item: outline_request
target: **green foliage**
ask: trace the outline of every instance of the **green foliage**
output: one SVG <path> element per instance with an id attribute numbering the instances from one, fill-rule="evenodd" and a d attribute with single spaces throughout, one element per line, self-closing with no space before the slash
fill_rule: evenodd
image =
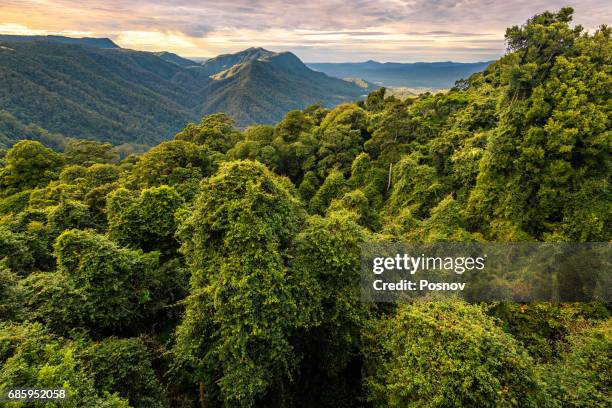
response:
<path id="1" fill-rule="evenodd" d="M 367 137 L 366 128 L 366 122 L 367 120 L 365 111 L 355 105 L 344 104 L 339 106 L 328 113 L 321 124 L 320 131 L 318 138 L 319 140 L 317 153 L 317 169 L 319 177 L 325 177 L 334 169 L 338 169 L 347 174 L 350 169 L 350 164 L 353 160 L 363 149 L 363 143 Z"/>
<path id="2" fill-rule="evenodd" d="M 241 133 L 234 127 L 234 120 L 222 112 L 210 115 L 204 116 L 199 124 L 190 123 L 180 132 L 174 137 L 178 140 L 182 140 L 200 145 L 210 150 L 224 153 L 236 144 L 242 137 Z"/>
<path id="3" fill-rule="evenodd" d="M 444 303 L 423 301 L 418 303 L 401 305 L 395 315 L 371 322 L 371 326 L 365 334 L 368 345 L 366 356 L 368 360 L 366 383 L 373 406 L 379 407 L 502 406 L 538 407 L 545 406 L 546 400 L 533 368 L 533 362 L 510 335 L 506 334 L 477 306 L 471 306 L 458 301 Z"/>
<path id="4" fill-rule="evenodd" d="M 128 401 L 120 397 L 116 393 L 100 392 L 96 389 L 91 375 L 84 370 L 81 363 L 77 357 L 79 344 L 75 342 L 64 340 L 51 334 L 39 323 L 25 323 L 21 325 L 0 323 L 0 386 L 4 389 L 15 389 L 25 387 L 32 387 L 48 389 L 66 389 L 69 398 L 61 402 L 49 401 L 46 405 L 52 407 L 83 408 L 129 408 Z M 15 402 L 11 406 L 20 407 L 32 406 L 25 402 Z"/>
<path id="5" fill-rule="evenodd" d="M 94 342 L 79 352 L 78 356 L 83 362 L 84 370 L 91 375 L 97 392 L 117 393 L 123 398 L 127 399 L 131 407 L 138 408 L 159 408 L 167 406 L 163 399 L 163 390 L 152 367 L 151 356 L 142 338 L 131 338 L 121 339 L 114 337 L 110 337 L 98 342 Z"/>
<path id="6" fill-rule="evenodd" d="M 3 159 L 3 166 L 0 170 L 0 187 L 4 196 L 8 196 L 17 192 L 45 185 L 52 179 L 57 177 L 56 172 L 60 166 L 62 161 L 61 156 L 52 150 L 43 146 L 40 142 L 30 141 L 20 141 L 11 148 L 7 152 Z"/>
<path id="7" fill-rule="evenodd" d="M 386 88 L 382 86 L 379 90 L 369 93 L 364 102 L 364 104 L 367 110 L 373 112 L 379 111 L 384 108 Z"/>
<path id="8" fill-rule="evenodd" d="M 360 352 L 360 335 L 363 324 L 368 313 L 367 307 L 361 300 L 358 286 L 355 284 L 359 279 L 361 245 L 366 241 L 367 232 L 355 222 L 354 214 L 344 211 L 336 211 L 323 218 L 319 216 L 311 216 L 303 230 L 296 236 L 292 269 L 305 276 L 311 274 L 316 281 L 316 294 L 317 302 L 316 325 L 298 338 L 298 348 L 305 356 L 300 371 L 309 374 L 297 382 L 298 394 L 297 398 L 311 400 L 313 405 L 334 407 L 355 405 L 359 396 L 347 383 L 347 373 L 349 365 L 359 360 Z"/>
<path id="9" fill-rule="evenodd" d="M 509 29 L 506 35 L 509 45 L 514 52 L 498 62 L 508 85 L 503 97 L 501 118 L 494 135 L 490 139 L 482 159 L 476 185 L 470 196 L 469 208 L 476 220 L 491 221 L 497 218 L 507 219 L 532 236 L 557 240 L 598 241 L 607 240 L 610 223 L 610 201 L 606 199 L 611 165 L 609 137 L 609 96 L 599 91 L 610 75 L 606 70 L 606 56 L 610 54 L 610 30 L 604 26 L 592 36 L 582 35 L 582 27 L 569 28 L 572 9 L 564 8 L 558 13 L 544 13 L 529 20 L 526 25 Z"/>
<path id="10" fill-rule="evenodd" d="M 212 174 L 214 167 L 213 160 L 208 150 L 204 147 L 182 140 L 175 140 L 162 143 L 144 154 L 136 164 L 131 172 L 136 184 L 143 187 L 152 187 L 166 185 L 176 186 L 177 190 L 184 196 L 189 199 L 193 197 L 200 179 Z"/>
<path id="11" fill-rule="evenodd" d="M 461 207 L 452 196 L 447 196 L 436 205 L 430 212 L 430 217 L 420 222 L 409 230 L 404 234 L 407 239 L 415 241 L 420 240 L 424 242 L 466 242 L 482 240 L 481 234 L 475 233 L 471 233 L 466 230 L 467 224 Z"/>
<path id="12" fill-rule="evenodd" d="M 16 74 L 24 68 L 13 63 L 0 99 L 21 109 L 15 116 L 0 111 L 0 150 L 0 200 L 0 387 L 68 387 L 72 396 L 65 406 L 74 407 L 311 407 L 610 406 L 610 304 L 496 303 L 475 307 L 456 301 L 366 305 L 359 300 L 360 246 L 367 241 L 456 242 L 610 241 L 610 124 L 609 119 L 610 29 L 605 26 L 589 34 L 571 24 L 571 8 L 554 13 L 545 12 L 507 31 L 508 55 L 445 92 L 428 93 L 399 100 L 381 89 L 358 103 L 344 103 L 331 109 L 318 105 L 288 112 L 276 125 L 254 125 L 239 131 L 228 113 L 242 126 L 257 117 L 280 118 L 291 106 L 286 90 L 302 102 L 315 102 L 314 96 L 338 91 L 333 103 L 345 102 L 345 82 L 308 71 L 293 55 L 252 49 L 183 70 L 184 59 L 129 51 L 18 44 L 19 52 L 32 52 L 32 81 L 82 67 L 82 88 L 57 83 L 58 95 L 38 99 Z M 71 135 L 112 140 L 159 141 L 202 112 L 223 110 L 179 131 L 175 139 L 151 148 L 69 139 L 21 122 L 47 120 L 54 132 L 71 122 Z M 94 75 L 102 64 L 120 65 L 126 88 L 120 89 Z M 71 105 L 74 93 L 98 99 L 121 94 L 121 104 L 99 110 L 87 97 L 80 106 Z M 201 105 L 204 84 L 225 98 Z M 20 59 L 0 51 L 0 68 Z M 41 142 L 23 141 L 10 148 L 18 134 Z M 161 67 L 165 75 L 152 78 L 149 73 Z M 275 78 L 259 86 L 250 79 Z M 24 89 L 24 99 L 15 100 L 16 89 Z M 129 130 L 117 123 L 130 116 Z M 37 107 L 31 119 L 21 116 Z"/>
<path id="13" fill-rule="evenodd" d="M 183 250 L 192 273 L 191 288 L 184 319 L 177 333 L 176 358 L 195 368 L 194 380 L 202 383 L 205 394 L 199 397 L 214 404 L 216 396 L 228 406 L 251 406 L 272 389 L 280 387 L 290 375 L 296 362 L 289 339 L 295 330 L 306 325 L 310 318 L 308 303 L 311 291 L 307 276 L 288 270 L 287 259 L 288 246 L 303 220 L 303 211 L 288 181 L 274 175 L 262 165 L 255 162 L 239 161 L 226 163 L 214 176 L 202 182 L 200 193 L 188 218 L 184 221 L 179 234 L 183 243 Z"/>
<path id="14" fill-rule="evenodd" d="M 244 140 L 239 142 L 231 149 L 227 153 L 227 157 L 232 160 L 255 160 L 265 165 L 272 170 L 279 170 L 280 163 L 280 159 L 278 151 L 272 144 L 274 136 L 274 127 L 267 125 L 254 125 L 247 128 L 244 132 Z"/>
<path id="15" fill-rule="evenodd" d="M 402 208 L 409 208 L 416 213 L 423 216 L 430 209 L 443 197 L 444 186 L 439 181 L 435 168 L 427 164 L 420 164 L 417 158 L 410 156 L 406 156 L 394 167 L 392 175 L 392 190 L 388 201 L 388 205 L 392 211 L 396 211 Z"/>
<path id="16" fill-rule="evenodd" d="M 319 179 L 313 171 L 308 171 L 304 176 L 298 188 L 298 191 L 301 198 L 306 202 L 310 201 L 310 200 L 318 190 L 320 185 Z"/>
<path id="17" fill-rule="evenodd" d="M 111 163 L 119 161 L 119 155 L 117 151 L 113 150 L 112 144 L 89 140 L 84 140 L 72 139 L 67 142 L 64 151 L 67 163 L 85 166 L 89 166 L 96 163 Z"/>
<path id="18" fill-rule="evenodd" d="M 48 229 L 44 224 L 47 218 L 46 212 L 40 211 L 33 211 L 29 212 L 23 212 L 10 218 L 6 217 L 0 224 L 0 258 L 5 260 L 7 266 L 14 272 L 21 276 L 26 275 L 34 270 L 48 270 L 52 268 L 54 264 L 51 253 L 52 249 L 51 247 L 52 239 Z"/>
<path id="19" fill-rule="evenodd" d="M 503 322 L 502 327 L 516 339 L 523 344 L 532 357 L 539 361 L 549 363 L 560 357 L 569 335 L 579 327 L 586 324 L 590 321 L 609 319 L 610 314 L 605 305 L 596 303 L 584 305 L 578 304 L 556 305 L 547 303 L 517 304 L 504 302 L 496 305 L 490 309 L 490 314 L 498 318 Z"/>
<path id="20" fill-rule="evenodd" d="M 92 330 L 116 330 L 138 324 L 138 319 L 150 312 L 146 307 L 151 301 L 151 287 L 154 283 L 158 259 L 157 253 L 144 254 L 140 251 L 133 251 L 118 247 L 115 243 L 100 235 L 87 231 L 67 230 L 58 237 L 55 244 L 55 254 L 58 265 L 57 272 L 31 274 L 24 283 L 28 305 L 32 311 L 33 316 L 40 318 L 60 333 L 65 333 L 74 327 L 86 327 Z"/>
<path id="21" fill-rule="evenodd" d="M 274 131 L 274 138 L 272 145 L 278 153 L 279 161 L 278 172 L 289 177 L 295 182 L 301 179 L 304 171 L 310 170 L 314 164 L 314 155 L 317 144 L 316 138 L 310 131 L 313 125 L 308 116 L 299 111 L 290 111 L 283 120 L 276 125 Z"/>
<path id="22" fill-rule="evenodd" d="M 404 103 L 398 101 L 394 101 L 384 110 L 377 115 L 373 115 L 370 127 L 372 135 L 371 139 L 364 144 L 365 149 L 371 156 L 381 160 L 382 164 L 385 165 L 398 161 L 402 154 L 406 154 L 409 150 L 409 144 L 414 138 L 414 131 L 411 127 L 409 121 L 409 114 Z"/>
<path id="23" fill-rule="evenodd" d="M 97 163 L 90 166 L 86 168 L 85 176 L 87 183 L 87 187 L 91 188 L 114 182 L 118 180 L 119 176 L 119 170 L 116 165 L 106 164 L 101 164 Z"/>
<path id="24" fill-rule="evenodd" d="M 592 327 L 587 327 L 568 337 L 568 344 L 559 362 L 543 367 L 543 376 L 546 380 L 549 391 L 559 402 L 559 406 L 584 407 L 602 407 L 612 405 L 612 397 L 610 393 L 612 382 L 610 374 L 612 370 L 612 330 L 610 318 L 601 323 Z"/>
<path id="25" fill-rule="evenodd" d="M 372 206 L 367 196 L 361 190 L 357 189 L 343 195 L 342 198 L 332 200 L 327 212 L 332 212 L 340 210 L 346 210 L 354 213 L 357 217 L 357 221 L 359 224 L 372 230 L 377 230 L 380 223 L 378 214 Z"/>
<path id="26" fill-rule="evenodd" d="M 277 124 L 274 128 L 274 138 L 280 138 L 283 142 L 288 143 L 296 141 L 299 137 L 301 133 L 308 131 L 312 127 L 312 123 L 304 113 L 298 110 L 292 110 L 285 115 L 284 119 Z"/>
<path id="27" fill-rule="evenodd" d="M 124 246 L 130 246 L 148 251 L 158 250 L 166 252 L 175 250 L 178 246 L 174 238 L 176 230 L 175 213 L 183 203 L 183 199 L 173 188 L 166 185 L 142 190 L 139 196 L 125 189 L 118 189 L 107 195 L 107 211 L 109 227 L 109 234 L 112 239 Z"/>
<path id="28" fill-rule="evenodd" d="M 323 183 L 317 191 L 310 201 L 309 209 L 313 213 L 323 214 L 331 203 L 333 199 L 342 197 L 342 195 L 347 191 L 347 183 L 341 171 L 337 170 L 333 170 L 325 179 Z"/>
<path id="29" fill-rule="evenodd" d="M 12 231 L 5 226 L 0 226 L 0 257 L 6 262 L 6 266 L 18 272 L 23 274 L 31 269 L 35 263 L 35 258 L 28 244 L 28 237 L 23 233 L 16 233 Z"/>
<path id="30" fill-rule="evenodd" d="M 4 198 L 0 198 L 0 214 L 17 213 L 24 210 L 27 206 L 29 201 L 31 190 L 26 190 L 10 195 Z"/>
<path id="31" fill-rule="evenodd" d="M 66 200 L 51 209 L 48 214 L 48 226 L 54 236 L 59 236 L 64 230 L 73 229 L 85 229 L 93 226 L 93 221 L 88 206 L 77 201 L 72 201 Z"/>
<path id="32" fill-rule="evenodd" d="M 18 285 L 18 276 L 9 269 L 4 262 L 0 262 L 0 321 L 14 320 L 22 315 L 23 302 L 24 302 L 22 290 Z"/>
<path id="33" fill-rule="evenodd" d="M 49 147 L 56 149 L 62 149 L 65 145 L 67 141 L 66 137 L 57 133 L 50 133 L 41 127 L 34 124 L 28 124 L 18 119 L 12 114 L 4 110 L 0 110 L 0 148 L 4 149 L 9 147 L 19 140 L 33 140 L 38 141 Z"/>

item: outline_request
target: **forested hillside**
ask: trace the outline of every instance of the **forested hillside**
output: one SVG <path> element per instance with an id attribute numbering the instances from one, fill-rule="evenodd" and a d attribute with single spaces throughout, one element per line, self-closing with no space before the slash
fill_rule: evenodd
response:
<path id="1" fill-rule="evenodd" d="M 188 70 L 165 60 L 151 53 L 41 41 L 27 42 L 19 41 L 6 43 L 8 47 L 0 50 L 0 107 L 24 123 L 34 123 L 47 130 L 68 136 L 112 142 L 113 144 L 130 143 L 154 144 L 168 138 L 170 134 L 196 118 L 195 109 L 202 99 L 204 87 L 210 80 L 203 70 Z"/>
<path id="2" fill-rule="evenodd" d="M 362 99 L 368 92 L 378 88 L 366 83 L 361 85 L 328 76 L 322 73 L 313 71 L 306 66 L 293 53 L 275 53 L 259 48 L 253 48 L 241 53 L 222 56 L 206 61 L 203 66 L 212 73 L 215 81 L 210 84 L 211 96 L 205 99 L 202 112 L 223 112 L 231 116 L 238 124 L 259 123 L 271 123 L 282 117 L 290 110 L 302 108 L 315 102 L 325 102 L 322 106 L 334 106 L 343 102 Z"/>
<path id="3" fill-rule="evenodd" d="M 601 407 L 612 405 L 612 324 L 610 304 L 497 303 L 469 304 L 461 301 L 363 304 L 359 296 L 360 246 L 365 242 L 411 241 L 418 242 L 568 242 L 609 241 L 612 237 L 610 89 L 611 47 L 608 26 L 588 34 L 571 24 L 572 9 L 565 8 L 556 13 L 545 12 L 506 32 L 508 54 L 444 94 L 426 94 L 401 101 L 379 89 L 359 103 L 290 111 L 279 123 L 238 129 L 225 114 L 208 115 L 142 155 L 120 160 L 110 144 L 71 140 L 61 154 L 34 141 L 21 141 L 3 154 L 0 187 L 0 389 L 30 387 L 65 387 L 71 397 L 62 407 Z"/>
<path id="4" fill-rule="evenodd" d="M 43 36 L 33 35 L 12 35 L 0 34 L 0 42 L 30 42 L 34 41 L 39 42 L 45 42 L 63 44 L 72 44 L 85 45 L 100 48 L 121 48 L 108 38 L 91 38 L 87 37 L 77 38 L 55 35 L 47 35 Z"/>
<path id="5" fill-rule="evenodd" d="M 188 123 L 196 121 L 203 115 L 223 111 L 234 117 L 237 125 L 242 127 L 254 123 L 275 123 L 290 109 L 301 109 L 315 102 L 329 107 L 342 102 L 358 100 L 375 87 L 365 89 L 353 83 L 312 71 L 291 53 L 273 53 L 260 49 L 256 55 L 247 50 L 242 53 L 221 56 L 202 65 L 170 53 L 153 53 L 122 49 L 107 39 L 76 39 L 64 37 L 0 36 L 0 119 L 9 115 L 25 125 L 31 125 L 68 137 L 103 141 L 115 144 L 132 143 L 152 146 L 169 138 Z M 1 123 L 0 146 L 7 147 L 24 137 L 19 132 L 8 133 L 10 124 Z M 227 61 L 219 70 L 214 61 Z M 226 66 L 231 70 L 221 74 Z"/>

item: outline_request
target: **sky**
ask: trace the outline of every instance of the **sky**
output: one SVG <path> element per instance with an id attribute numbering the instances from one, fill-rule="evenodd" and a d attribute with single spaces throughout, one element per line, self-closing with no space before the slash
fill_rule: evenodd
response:
<path id="1" fill-rule="evenodd" d="M 254 46 L 262 47 L 274 51 L 291 51 L 307 62 L 355 62 L 369 60 L 404 62 L 429 61 L 449 61 L 470 62 L 496 59 L 504 53 L 505 46 L 503 38 L 506 27 L 523 24 L 528 17 L 545 10 L 555 10 L 570 4 L 575 10 L 574 21 L 592 31 L 603 23 L 612 24 L 612 2 L 608 0 L 501 0 L 227 0 L 223 1 L 191 0 L 0 0 L 0 33 L 38 35 L 54 34 L 71 36 L 108 37 L 124 48 L 152 51 L 170 51 L 186 57 L 211 57 L 219 54 L 235 52 Z"/>

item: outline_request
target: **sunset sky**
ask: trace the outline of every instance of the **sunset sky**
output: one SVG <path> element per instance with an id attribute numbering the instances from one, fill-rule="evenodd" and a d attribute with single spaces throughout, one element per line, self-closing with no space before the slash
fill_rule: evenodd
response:
<path id="1" fill-rule="evenodd" d="M 0 0 L 0 34 L 56 34 L 74 36 L 109 37 L 122 47 L 150 51 L 168 50 L 187 57 L 210 57 L 223 53 L 234 52 L 253 46 L 261 46 L 274 51 L 291 51 L 307 62 L 330 62 L 375 60 L 404 62 L 425 61 L 483 61 L 499 57 L 504 51 L 503 35 L 507 26 L 523 23 L 529 16 L 547 9 L 554 10 L 568 4 L 575 8 L 575 21 L 591 31 L 602 23 L 612 23 L 612 3 L 608 0 L 559 1 L 430 0 L 238 0 L 215 1 L 194 0 Z"/>

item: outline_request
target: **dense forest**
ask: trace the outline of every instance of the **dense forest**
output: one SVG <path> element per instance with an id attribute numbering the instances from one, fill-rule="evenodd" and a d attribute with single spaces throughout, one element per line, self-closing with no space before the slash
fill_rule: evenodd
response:
<path id="1" fill-rule="evenodd" d="M 612 406 L 612 322 L 609 303 L 466 303 L 462 301 L 366 304 L 359 297 L 360 248 L 363 242 L 405 241 L 424 242 L 568 242 L 611 241 L 612 204 L 609 189 L 611 171 L 610 80 L 611 61 L 610 30 L 606 25 L 591 34 L 572 24 L 572 9 L 543 13 L 506 31 L 507 54 L 483 71 L 457 83 L 450 91 L 399 100 L 379 89 L 358 103 L 291 111 L 276 125 L 256 125 L 240 131 L 225 113 L 209 115 L 141 155 L 123 157 L 108 143 L 70 139 L 61 153 L 32 140 L 22 140 L 1 154 L 0 186 L 0 389 L 27 387 L 66 387 L 71 397 L 63 404 L 51 402 L 45 406 L 88 407 L 600 407 Z"/>

